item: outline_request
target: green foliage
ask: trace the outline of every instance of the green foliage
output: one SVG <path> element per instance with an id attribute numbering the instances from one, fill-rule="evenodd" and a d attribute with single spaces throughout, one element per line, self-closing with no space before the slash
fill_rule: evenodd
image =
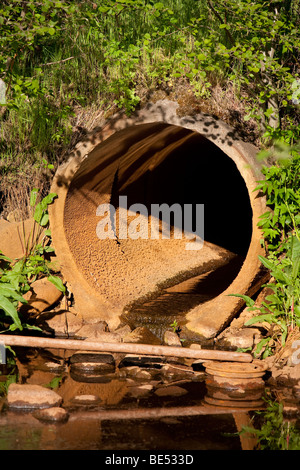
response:
<path id="1" fill-rule="evenodd" d="M 232 82 L 245 98 L 248 111 L 245 119 L 256 118 L 261 125 L 266 139 L 278 139 L 291 143 L 299 138 L 297 107 L 299 69 L 297 59 L 300 44 L 299 33 L 299 1 L 274 2 L 243 0 L 220 1 L 217 5 L 209 0 L 183 0 L 155 2 L 147 0 L 97 0 L 93 2 L 48 0 L 39 4 L 33 0 L 5 0 L 0 7 L 0 44 L 2 53 L 0 60 L 0 77 L 6 85 L 6 103 L 11 119 L 17 121 L 20 137 L 32 150 L 46 154 L 49 160 L 54 159 L 57 146 L 68 142 L 71 131 L 71 121 L 75 108 L 96 102 L 107 108 L 113 103 L 130 114 L 136 107 L 146 91 L 181 80 L 189 81 L 198 97 L 209 97 L 213 82 L 220 80 L 222 84 Z"/>
<path id="2" fill-rule="evenodd" d="M 261 229 L 264 237 L 262 241 L 267 251 L 267 257 L 259 256 L 260 262 L 269 270 L 274 281 L 267 285 L 273 291 L 271 295 L 268 295 L 260 307 L 260 315 L 254 317 L 244 325 L 248 326 L 260 322 L 265 322 L 271 325 L 276 325 L 277 339 L 283 347 L 289 332 L 296 327 L 300 327 L 300 202 L 300 187 L 299 183 L 300 173 L 300 156 L 297 145 L 291 148 L 280 145 L 281 152 L 274 148 L 273 153 L 281 156 L 277 163 L 263 168 L 264 180 L 260 181 L 256 189 L 263 192 L 266 196 L 267 205 L 270 210 L 263 214 L 258 225 Z M 276 345 L 273 335 L 263 339 L 256 348 L 255 355 L 265 357 L 272 353 Z M 249 300 L 247 304 L 250 311 L 258 309 Z"/>
<path id="3" fill-rule="evenodd" d="M 44 235 L 42 242 L 38 241 L 41 235 L 41 231 L 45 229 L 49 223 L 48 210 L 48 205 L 51 204 L 56 196 L 55 194 L 50 194 L 37 203 L 38 190 L 34 189 L 31 194 L 30 201 L 35 222 L 33 229 L 27 240 L 24 240 L 26 248 L 25 256 L 21 259 L 14 261 L 5 256 L 0 251 L 0 324 L 9 323 L 8 329 L 12 331 L 25 328 L 35 329 L 35 327 L 23 322 L 19 315 L 18 310 L 19 303 L 26 304 L 27 302 L 22 296 L 29 291 L 32 282 L 41 277 L 47 277 L 61 292 L 65 293 L 65 287 L 60 278 L 52 273 L 51 264 L 47 259 L 47 255 L 53 253 L 54 249 L 50 246 L 51 236 L 50 231 L 46 229 Z"/>
<path id="4" fill-rule="evenodd" d="M 240 434 L 249 433 L 255 436 L 257 440 L 256 450 L 299 450 L 300 446 L 300 432 L 295 423 L 285 420 L 283 414 L 283 404 L 276 401 L 271 397 L 266 397 L 266 409 L 261 411 L 256 411 L 256 416 L 260 418 L 255 427 L 249 426 L 244 426 Z"/>

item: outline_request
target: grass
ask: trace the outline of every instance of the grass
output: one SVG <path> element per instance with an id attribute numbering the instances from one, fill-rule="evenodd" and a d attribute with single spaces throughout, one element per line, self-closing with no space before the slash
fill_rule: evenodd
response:
<path id="1" fill-rule="evenodd" d="M 15 5 L 20 7 L 22 31 L 28 29 L 28 35 L 22 38 L 19 46 L 10 42 L 10 34 L 3 47 L 9 64 L 2 67 L 2 75 L 8 83 L 14 106 L 3 109 L 0 118 L 0 198 L 2 192 L 2 208 L 0 212 L 5 216 L 17 206 L 26 212 L 28 197 L 32 188 L 38 185 L 45 194 L 53 173 L 83 133 L 102 122 L 105 117 L 119 109 L 125 110 L 128 114 L 151 97 L 169 97 L 181 103 L 181 112 L 196 112 L 201 110 L 218 116 L 239 129 L 244 137 L 256 143 L 259 136 L 259 123 L 251 118 L 246 122 L 244 117 L 251 106 L 251 101 L 244 87 L 230 77 L 229 60 L 224 51 L 230 42 L 230 34 L 226 28 L 220 28 L 220 16 L 223 6 L 216 12 L 208 0 L 165 0 L 156 3 L 145 0 L 110 1 L 76 2 L 76 9 L 72 0 L 65 0 L 63 9 L 53 0 L 45 1 L 46 19 L 39 23 L 39 15 L 44 14 L 36 3 L 28 0 L 31 11 L 27 18 L 27 10 L 22 10 L 22 2 L 15 0 Z M 234 59 L 231 65 L 239 76 L 244 72 L 239 60 Z M 225 12 L 225 21 L 230 21 L 235 12 L 229 8 Z M 39 30 L 46 24 L 52 28 L 50 33 Z M 16 8 L 11 10 L 12 24 L 16 21 Z M 237 27 L 235 40 L 241 35 Z M 34 19 L 38 23 L 31 29 Z M 29 37 L 29 33 L 35 35 L 33 40 Z M 17 22 L 17 35 L 20 29 Z"/>

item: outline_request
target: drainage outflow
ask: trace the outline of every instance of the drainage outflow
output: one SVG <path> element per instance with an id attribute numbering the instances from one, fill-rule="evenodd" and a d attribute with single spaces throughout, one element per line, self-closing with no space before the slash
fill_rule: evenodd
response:
<path id="1" fill-rule="evenodd" d="M 253 191 L 260 176 L 255 156 L 257 151 L 252 145 L 241 142 L 223 122 L 204 115 L 180 118 L 176 115 L 177 103 L 164 101 L 149 106 L 132 117 L 117 116 L 78 145 L 68 161 L 58 169 L 51 190 L 59 196 L 49 211 L 53 241 L 63 274 L 74 296 L 76 310 L 84 316 L 106 320 L 112 330 L 125 320 L 135 326 L 146 324 L 166 327 L 175 320 L 191 333 L 211 339 L 224 327 L 242 306 L 242 300 L 229 294 L 253 294 L 263 281 L 258 255 L 263 253 L 260 243 L 261 234 L 257 227 L 258 218 L 265 210 L 264 200 Z M 180 205 L 184 221 L 184 210 L 204 205 L 204 244 L 200 250 L 185 249 L 190 242 L 177 218 L 171 216 L 171 237 L 163 239 L 151 238 L 151 229 L 154 218 L 151 208 L 163 205 L 170 207 Z M 149 236 L 123 237 L 121 224 L 126 215 L 126 224 L 133 222 L 138 213 L 140 225 Z M 99 225 L 103 219 L 105 204 L 115 209 L 108 228 L 113 236 L 108 238 L 99 236 Z M 132 207 L 138 211 L 135 215 L 126 209 Z M 182 237 L 174 237 L 181 231 Z"/>

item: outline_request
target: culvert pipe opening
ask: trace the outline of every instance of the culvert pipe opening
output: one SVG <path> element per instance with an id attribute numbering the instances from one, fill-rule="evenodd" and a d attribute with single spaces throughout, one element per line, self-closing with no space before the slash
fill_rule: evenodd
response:
<path id="1" fill-rule="evenodd" d="M 145 325 L 159 336 L 175 321 L 189 330 L 189 314 L 226 293 L 241 273 L 253 241 L 253 205 L 245 177 L 228 153 L 196 130 L 164 122 L 133 123 L 121 130 L 115 129 L 107 139 L 95 144 L 87 156 L 79 155 L 79 163 L 68 165 L 57 176 L 55 184 L 59 196 L 50 214 L 54 246 L 75 297 L 75 303 L 84 315 L 106 320 L 113 329 L 125 321 L 133 327 Z M 192 325 L 191 331 L 198 332 Z M 58 229 L 59 218 L 62 223 Z"/>

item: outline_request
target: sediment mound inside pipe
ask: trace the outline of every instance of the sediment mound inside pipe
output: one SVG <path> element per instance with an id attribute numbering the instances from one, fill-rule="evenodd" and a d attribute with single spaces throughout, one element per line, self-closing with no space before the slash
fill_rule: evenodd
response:
<path id="1" fill-rule="evenodd" d="M 216 312 L 211 311 L 211 324 L 208 329 L 201 329 L 201 308 L 223 294 L 227 295 L 229 287 L 235 284 L 244 294 L 257 274 L 258 264 L 247 270 L 249 278 L 240 284 L 235 282 L 241 272 L 253 241 L 254 224 L 252 196 L 249 191 L 249 163 L 240 156 L 246 175 L 241 174 L 236 161 L 224 149 L 196 130 L 166 122 L 138 122 L 122 119 L 123 126 L 111 125 L 88 141 L 57 174 L 52 190 L 58 193 L 58 198 L 50 212 L 51 229 L 55 248 L 65 276 L 75 297 L 75 308 L 84 315 L 106 320 L 113 329 L 125 320 L 133 326 L 146 325 L 160 335 L 173 321 L 202 336 L 212 336 L 224 322 L 224 318 L 215 318 Z M 204 228 L 204 242 L 196 248 L 191 233 L 187 234 L 186 222 L 189 218 L 189 232 L 197 233 Z M 159 220 L 167 215 L 169 209 L 170 223 L 164 228 Z M 232 310 L 225 309 L 219 317 L 232 315 Z M 235 150 L 231 142 L 228 148 L 239 157 L 241 152 Z M 199 212 L 196 207 L 204 207 L 204 220 Z M 234 298 L 234 309 L 239 304 Z M 164 208 L 162 212 L 155 211 Z"/>

